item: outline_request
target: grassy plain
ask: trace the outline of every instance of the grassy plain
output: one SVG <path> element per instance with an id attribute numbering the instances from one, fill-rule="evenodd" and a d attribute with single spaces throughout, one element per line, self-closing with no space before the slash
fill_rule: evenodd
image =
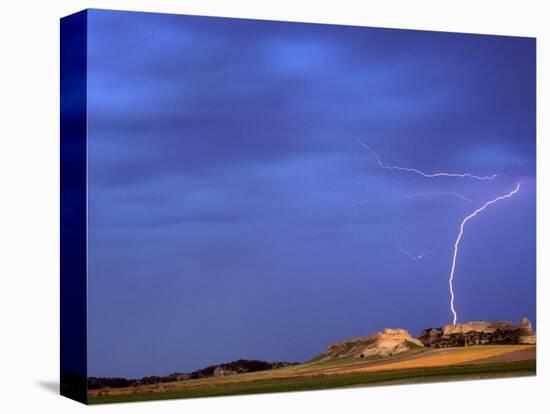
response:
<path id="1" fill-rule="evenodd" d="M 89 392 L 89 404 L 183 398 L 235 395 L 274 392 L 299 391 L 359 386 L 415 383 L 440 381 L 497 378 L 536 375 L 536 347 L 529 345 L 496 345 L 441 349 L 415 349 L 400 355 L 384 358 L 348 358 L 321 362 L 317 361 L 266 371 L 221 377 L 181 381 L 143 386 L 95 390 Z"/>

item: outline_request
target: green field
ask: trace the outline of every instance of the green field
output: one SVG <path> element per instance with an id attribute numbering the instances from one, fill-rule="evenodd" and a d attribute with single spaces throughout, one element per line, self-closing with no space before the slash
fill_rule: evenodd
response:
<path id="1" fill-rule="evenodd" d="M 159 392 L 131 393 L 115 395 L 89 396 L 88 403 L 93 404 L 172 399 L 220 396 L 278 392 L 301 391 L 327 389 L 345 387 L 383 385 L 458 380 L 528 376 L 536 374 L 536 360 L 510 362 L 463 365 L 443 367 L 420 368 L 390 371 L 328 375 L 313 375 L 309 377 L 273 379 L 268 378 L 252 380 L 249 376 L 246 381 L 240 382 L 235 381 L 225 384 L 209 384 L 173 391 Z"/>

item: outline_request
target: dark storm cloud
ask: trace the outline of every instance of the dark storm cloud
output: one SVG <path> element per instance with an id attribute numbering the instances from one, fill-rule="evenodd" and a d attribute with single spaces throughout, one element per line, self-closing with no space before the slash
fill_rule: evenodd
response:
<path id="1" fill-rule="evenodd" d="M 270 23 L 275 30 L 264 30 L 261 22 L 241 21 L 229 31 L 223 31 L 228 22 L 221 23 L 221 29 L 211 31 L 209 20 L 188 18 L 175 19 L 159 31 L 156 20 L 144 15 L 121 17 L 125 25 L 113 25 L 96 17 L 101 28 L 91 36 L 90 86 L 101 91 L 90 98 L 90 106 L 96 115 L 91 131 L 97 138 L 111 141 L 112 135 L 124 137 L 127 144 L 147 152 L 123 161 L 119 159 L 102 168 L 106 181 L 112 167 L 114 176 L 124 177 L 124 169 L 132 170 L 136 163 L 145 163 L 148 174 L 166 174 L 198 172 L 232 162 L 278 161 L 282 158 L 312 151 L 342 151 L 342 142 L 357 137 L 374 143 L 386 153 L 384 142 L 399 141 L 405 153 L 413 153 L 415 158 L 407 161 L 423 165 L 436 157 L 444 164 L 453 154 L 452 141 L 458 149 L 476 142 L 480 133 L 492 135 L 500 144 L 510 133 L 499 137 L 493 121 L 482 114 L 483 91 L 492 93 L 494 88 L 478 86 L 491 84 L 492 79 L 480 79 L 479 71 L 495 74 L 490 68 L 469 67 L 461 55 L 439 59 L 437 54 L 449 36 L 442 34 L 421 35 L 404 31 L 391 32 L 393 41 L 383 42 L 390 32 L 349 28 L 315 26 L 304 30 L 283 30 L 285 25 Z M 415 147 L 424 146 L 428 155 L 424 157 L 411 147 L 410 129 L 415 128 Z M 481 48 L 473 41 L 469 58 Z M 491 122 L 493 131 L 486 131 L 482 123 Z M 510 117 L 500 116 L 499 123 L 505 123 Z M 509 125 L 499 126 L 504 130 L 511 130 Z M 495 59 L 495 66 L 503 63 Z"/>
<path id="2" fill-rule="evenodd" d="M 503 205 L 493 224 L 476 235 L 477 246 L 494 246 L 494 252 L 479 249 L 464 256 L 472 263 L 477 261 L 500 294 L 511 302 L 471 317 L 516 317 L 516 307 L 533 317 L 533 296 L 509 298 L 509 290 L 498 289 L 498 275 L 525 274 L 532 261 L 534 192 L 534 43 L 531 39 L 151 14 L 95 11 L 89 12 L 88 117 L 90 284 L 90 372 L 95 375 L 147 375 L 195 368 L 241 357 L 265 359 L 307 359 L 330 342 L 397 323 L 413 330 L 446 321 L 449 242 L 461 218 L 489 197 L 508 191 L 518 178 L 526 182 L 514 218 L 507 218 L 514 208 Z M 427 171 L 466 171 L 481 175 L 500 174 L 494 183 L 452 179 L 427 180 L 414 175 L 380 169 L 356 139 L 372 145 L 387 165 L 407 165 Z M 507 249 L 503 230 L 524 242 L 516 248 L 526 259 L 501 267 L 493 258 Z M 397 248 L 398 238 L 412 250 L 423 251 L 438 243 L 438 252 L 414 266 Z M 408 197 L 419 192 L 463 192 L 472 202 L 445 196 Z M 434 297 L 419 311 L 414 297 Z M 405 320 L 396 322 L 395 303 L 400 303 Z M 535 286 L 529 281 L 522 289 L 530 293 Z M 304 333 L 289 339 L 288 331 Z"/>

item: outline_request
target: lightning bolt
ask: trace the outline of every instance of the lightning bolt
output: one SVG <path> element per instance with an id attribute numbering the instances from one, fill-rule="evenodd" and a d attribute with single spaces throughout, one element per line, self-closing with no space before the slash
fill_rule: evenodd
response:
<path id="1" fill-rule="evenodd" d="M 457 192 L 444 192 L 434 191 L 432 192 L 422 192 L 413 194 L 403 195 L 396 195 L 393 197 L 400 198 L 405 198 L 409 199 L 425 197 L 434 196 L 450 196 L 455 197 L 461 199 L 465 201 L 472 202 L 473 200 Z M 390 198 L 390 196 L 376 195 L 372 195 L 352 205 L 352 207 L 358 207 L 362 205 L 366 204 L 376 199 L 385 198 Z"/>
<path id="2" fill-rule="evenodd" d="M 490 206 L 500 201 L 511 197 L 520 190 L 520 183 L 517 183 L 516 187 L 510 192 L 506 194 L 489 201 L 464 218 L 461 223 L 459 232 L 456 240 L 454 244 L 454 249 L 451 268 L 449 278 L 449 285 L 450 293 L 451 297 L 450 302 L 451 311 L 453 315 L 453 325 L 456 325 L 457 318 L 457 314 L 454 305 L 454 299 L 455 297 L 453 287 L 453 282 L 459 245 L 463 234 L 466 223 Z"/>
<path id="3" fill-rule="evenodd" d="M 418 193 L 409 195 L 404 195 L 403 197 L 412 199 L 413 198 L 423 197 L 436 195 L 447 196 L 452 196 L 456 197 L 465 201 L 471 202 L 472 200 L 461 194 L 456 192 L 420 192 L 422 193 Z"/>
<path id="4" fill-rule="evenodd" d="M 456 266 L 456 261 L 460 244 L 466 223 L 490 206 L 500 201 L 511 197 L 520 190 L 520 183 L 517 183 L 516 187 L 510 192 L 487 202 L 463 219 L 461 223 L 458 235 L 455 241 L 451 268 L 449 276 L 450 306 L 453 317 L 453 324 L 456 325 L 457 315 L 454 305 L 454 294 L 453 283 Z M 469 178 L 482 181 L 487 180 L 493 180 L 498 175 L 483 176 L 475 175 L 467 172 L 461 173 L 438 172 L 434 173 L 428 173 L 414 168 L 391 165 L 384 164 L 378 154 L 369 146 L 356 138 L 357 142 L 370 153 L 374 160 L 371 157 L 364 155 L 368 159 L 377 163 L 379 167 L 383 169 L 410 172 L 427 178 L 446 177 L 450 177 Z M 446 193 L 419 193 L 404 197 L 410 198 L 437 194 L 446 195 L 453 195 L 466 201 L 473 201 L 457 193 L 451 191 Z M 425 254 L 414 255 L 399 246 L 399 249 L 413 260 L 421 259 Z M 431 250 L 426 253 L 431 253 Z"/>
<path id="5" fill-rule="evenodd" d="M 397 166 L 391 165 L 387 165 L 383 163 L 377 153 L 369 146 L 361 141 L 357 139 L 356 140 L 361 146 L 369 151 L 375 159 L 375 161 L 382 169 L 403 171 L 410 172 L 429 178 L 444 177 L 452 177 L 469 178 L 479 180 L 492 180 L 497 177 L 496 173 L 490 176 L 480 176 L 469 173 L 451 173 L 445 172 L 427 173 L 417 169 L 408 167 Z"/>
<path id="6" fill-rule="evenodd" d="M 419 253 L 420 254 L 416 255 L 405 249 L 403 247 L 399 247 L 399 250 L 406 255 L 413 261 L 422 259 L 426 256 L 434 252 L 439 246 L 437 246 L 427 251 Z"/>
<path id="7" fill-rule="evenodd" d="M 408 250 L 403 247 L 402 243 L 400 238 L 398 234 L 396 238 L 397 239 L 398 249 L 403 253 L 409 257 L 412 261 L 421 260 L 427 256 L 435 252 L 440 246 L 443 241 L 447 236 L 444 235 L 444 236 L 440 238 L 437 242 L 431 249 L 421 252 L 417 254 L 414 254 Z"/>

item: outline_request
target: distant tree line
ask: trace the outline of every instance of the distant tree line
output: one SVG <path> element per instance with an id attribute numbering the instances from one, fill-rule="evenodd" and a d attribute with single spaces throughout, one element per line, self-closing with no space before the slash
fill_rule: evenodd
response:
<path id="1" fill-rule="evenodd" d="M 107 387 L 112 388 L 118 388 L 127 387 L 133 384 L 136 380 L 114 377 L 116 378 L 94 377 L 88 377 L 87 381 L 88 389 L 98 389 Z"/>
<path id="2" fill-rule="evenodd" d="M 88 389 L 115 388 L 120 388 L 133 386 L 159 384 L 160 383 L 205 378 L 214 376 L 216 369 L 220 368 L 227 372 L 230 372 L 234 374 L 260 371 L 283 367 L 290 365 L 294 365 L 294 363 L 284 362 L 270 362 L 258 360 L 247 360 L 242 359 L 231 362 L 217 365 L 212 365 L 205 368 L 188 373 L 179 372 L 175 372 L 165 376 L 149 376 L 138 379 L 96 377 L 88 377 Z"/>

